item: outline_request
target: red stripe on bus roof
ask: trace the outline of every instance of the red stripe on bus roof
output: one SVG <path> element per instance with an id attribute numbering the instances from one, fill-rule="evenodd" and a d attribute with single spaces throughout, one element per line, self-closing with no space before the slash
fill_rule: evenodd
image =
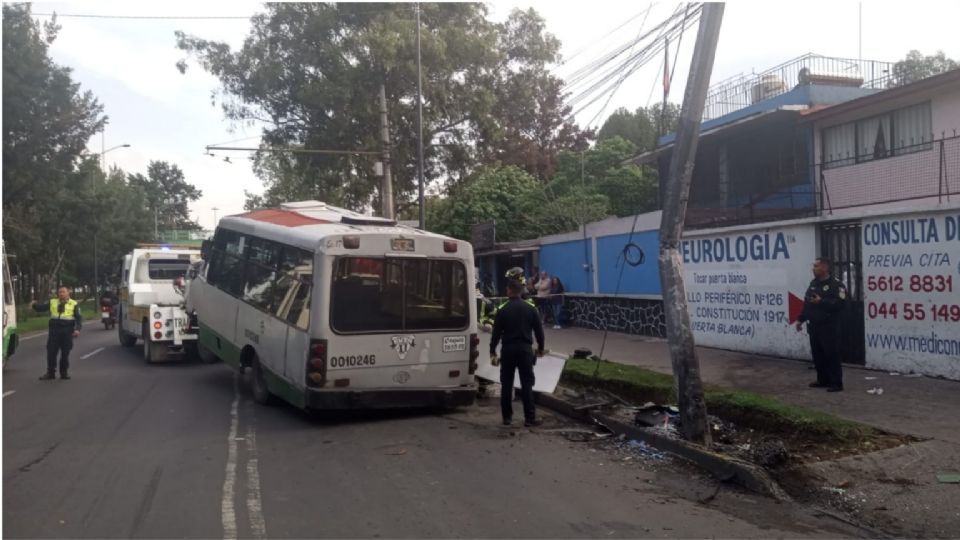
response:
<path id="1" fill-rule="evenodd" d="M 290 227 L 296 227 L 309 225 L 334 223 L 330 221 L 314 218 L 292 211 L 276 209 L 264 209 L 249 212 L 240 216 L 250 219 Z"/>

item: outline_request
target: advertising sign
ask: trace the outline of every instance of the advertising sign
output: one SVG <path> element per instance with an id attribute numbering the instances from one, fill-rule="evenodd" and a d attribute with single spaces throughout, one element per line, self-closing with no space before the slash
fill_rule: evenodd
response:
<path id="1" fill-rule="evenodd" d="M 682 241 L 681 249 L 688 305 L 693 330 L 697 344 L 746 352 L 804 359 L 810 359 L 809 344 L 806 333 L 799 333 L 791 326 L 802 309 L 804 291 L 812 278 L 810 268 L 815 255 L 815 225 L 763 229 L 713 236 L 688 236 Z"/>
<path id="2" fill-rule="evenodd" d="M 866 359 L 867 366 L 903 372 L 914 372 L 960 380 L 960 212 L 941 214 L 917 214 L 864 220 L 862 244 L 864 280 Z"/>

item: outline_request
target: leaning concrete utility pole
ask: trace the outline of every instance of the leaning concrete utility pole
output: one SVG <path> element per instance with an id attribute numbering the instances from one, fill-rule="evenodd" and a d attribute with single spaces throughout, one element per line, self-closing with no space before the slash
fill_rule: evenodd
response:
<path id="1" fill-rule="evenodd" d="M 390 138 L 386 97 L 384 84 L 381 84 L 379 97 L 380 103 L 380 112 L 383 174 L 381 188 L 382 218 L 393 219 L 394 215 L 394 210 L 392 188 L 392 180 L 390 158 Z"/>
<path id="2" fill-rule="evenodd" d="M 679 250 L 685 217 L 705 100 L 714 61 L 724 7 L 724 3 L 704 3 L 679 121 L 665 192 L 660 231 L 659 269 L 662 286 L 667 334 L 677 392 L 682 433 L 686 439 L 707 445 L 711 443 L 699 365 L 688 311 Z"/>

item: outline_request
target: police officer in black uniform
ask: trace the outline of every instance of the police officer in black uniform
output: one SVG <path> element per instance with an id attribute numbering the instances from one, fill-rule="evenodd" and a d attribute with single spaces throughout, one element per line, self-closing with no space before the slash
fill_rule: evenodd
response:
<path id="1" fill-rule="evenodd" d="M 534 369 L 537 357 L 542 357 L 544 353 L 544 336 L 541 319 L 536 308 L 525 301 L 521 297 L 523 286 L 519 280 L 509 280 L 507 287 L 509 301 L 498 310 L 494 323 L 490 345 L 490 355 L 493 365 L 497 364 L 496 349 L 502 338 L 502 358 L 500 362 L 501 402 L 503 425 L 511 426 L 513 411 L 512 405 L 514 374 L 519 370 L 521 392 L 526 427 L 538 426 L 543 422 L 536 418 L 533 396 L 533 387 L 535 382 Z M 537 351 L 533 352 L 533 334 L 537 339 Z"/>
<path id="2" fill-rule="evenodd" d="M 827 258 L 816 258 L 813 267 L 814 278 L 810 283 L 806 292 L 803 309 L 796 323 L 797 331 L 801 331 L 804 322 L 808 322 L 808 331 L 814 365 L 818 378 L 808 386 L 815 388 L 826 387 L 828 392 L 843 391 L 842 370 L 840 355 L 840 314 L 846 304 L 847 292 L 845 286 L 839 281 L 831 277 L 832 264 Z"/>

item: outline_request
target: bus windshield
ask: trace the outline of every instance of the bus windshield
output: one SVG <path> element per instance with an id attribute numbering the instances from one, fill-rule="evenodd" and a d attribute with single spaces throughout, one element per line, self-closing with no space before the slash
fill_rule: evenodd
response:
<path id="1" fill-rule="evenodd" d="M 331 326 L 337 333 L 383 333 L 437 330 L 462 330 L 469 325 L 469 291 L 465 266 L 460 261 L 452 260 L 357 257 L 343 257 L 336 260 L 332 285 Z"/>

